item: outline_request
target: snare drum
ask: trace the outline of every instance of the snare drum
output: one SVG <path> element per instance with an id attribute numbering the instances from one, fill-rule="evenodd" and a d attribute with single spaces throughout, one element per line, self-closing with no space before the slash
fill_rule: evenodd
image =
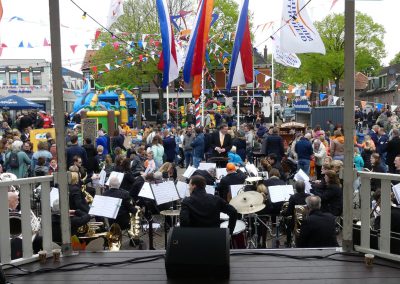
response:
<path id="1" fill-rule="evenodd" d="M 244 222 L 240 220 L 237 220 L 233 234 L 231 238 L 231 247 L 234 249 L 245 249 L 246 247 L 246 226 Z M 226 222 L 221 223 L 220 227 L 223 228 L 228 228 L 229 221 L 224 221 Z"/>

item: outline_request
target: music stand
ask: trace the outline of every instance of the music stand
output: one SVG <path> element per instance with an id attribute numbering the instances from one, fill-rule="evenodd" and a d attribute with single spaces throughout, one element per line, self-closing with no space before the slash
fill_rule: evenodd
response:
<path id="1" fill-rule="evenodd" d="M 226 163 L 227 164 L 229 159 L 226 157 L 212 157 L 208 159 L 207 162 L 212 163 L 216 163 L 216 167 L 218 168 L 222 168 L 226 167 Z"/>

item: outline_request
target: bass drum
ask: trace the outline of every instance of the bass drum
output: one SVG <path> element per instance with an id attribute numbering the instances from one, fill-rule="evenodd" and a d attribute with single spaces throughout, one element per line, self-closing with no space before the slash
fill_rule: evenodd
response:
<path id="1" fill-rule="evenodd" d="M 237 220 L 233 234 L 231 238 L 231 247 L 234 249 L 246 249 L 247 240 L 246 237 L 246 223 L 240 220 Z M 226 222 L 221 223 L 220 228 L 228 228 L 229 221 L 224 221 Z"/>

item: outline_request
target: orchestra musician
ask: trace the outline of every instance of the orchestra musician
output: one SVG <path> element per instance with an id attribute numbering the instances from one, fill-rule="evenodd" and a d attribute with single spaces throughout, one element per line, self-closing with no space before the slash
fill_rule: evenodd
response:
<path id="1" fill-rule="evenodd" d="M 60 244 L 62 243 L 61 224 L 61 218 L 59 206 L 59 200 L 57 199 L 53 201 L 52 208 L 52 232 L 53 242 Z M 78 228 L 88 223 L 91 218 L 89 214 L 81 210 L 77 209 L 78 210 L 69 210 L 71 229 L 71 236 L 78 235 Z"/>
<path id="2" fill-rule="evenodd" d="M 205 227 L 220 228 L 220 213 L 223 212 L 229 216 L 229 223 L 228 227 L 231 235 L 233 233 L 237 218 L 237 210 L 220 197 L 209 194 L 205 191 L 206 182 L 204 178 L 200 176 L 191 176 L 189 184 L 190 197 L 184 198 L 181 204 L 180 219 L 180 223 L 181 227 Z"/>
<path id="3" fill-rule="evenodd" d="M 336 232 L 335 228 L 336 226 L 335 217 L 330 213 L 323 213 L 321 210 L 321 198 L 318 196 L 310 196 L 306 198 L 306 203 L 309 210 L 309 215 L 303 222 L 300 229 L 300 233 L 299 237 L 297 241 L 297 247 L 337 247 L 338 243 L 336 237 Z"/>
<path id="4" fill-rule="evenodd" d="M 298 180 L 300 181 L 296 181 L 295 186 L 294 184 L 295 191 L 294 195 L 291 195 L 289 199 L 288 205 L 287 209 L 282 211 L 282 216 L 287 217 L 291 216 L 291 218 L 286 219 L 287 221 L 287 228 L 286 232 L 287 240 L 287 246 L 290 247 L 292 242 L 292 232 L 294 228 L 295 210 L 295 206 L 298 205 L 306 205 L 306 198 L 311 195 L 305 193 L 305 185 L 304 181 Z"/>
<path id="5" fill-rule="evenodd" d="M 104 192 L 103 196 L 118 198 L 123 199 L 117 215 L 116 219 L 109 219 L 109 223 L 110 227 L 113 223 L 117 223 L 120 226 L 122 230 L 128 229 L 130 226 L 130 217 L 129 213 L 136 214 L 137 210 L 131 202 L 131 198 L 128 192 L 124 189 L 120 189 L 120 183 L 117 177 L 112 176 L 114 177 L 110 177 L 109 185 L 109 189 Z"/>
<path id="6" fill-rule="evenodd" d="M 12 231 L 17 230 L 22 234 L 22 221 L 16 222 L 16 226 L 19 226 L 19 228 L 13 228 L 13 224 L 11 220 L 15 221 L 17 219 L 21 216 L 21 212 L 17 209 L 19 204 L 19 195 L 15 192 L 8 192 L 8 203 L 10 215 L 10 229 Z M 34 233 L 34 237 L 32 239 L 32 248 L 34 253 L 38 253 L 42 248 L 42 237 L 36 234 L 38 229 L 34 228 L 34 226 L 40 226 L 40 224 L 35 224 L 39 222 L 37 218 L 31 210 L 31 218 L 32 233 Z M 23 257 L 22 250 L 22 236 L 11 236 L 10 242 L 11 246 L 11 259 L 15 259 Z M 11 218 L 12 214 L 15 218 Z M 33 221 L 32 219 L 37 219 Z"/>
<path id="7" fill-rule="evenodd" d="M 214 185 L 216 181 L 216 168 L 209 168 L 206 170 L 197 169 L 193 174 L 194 175 L 198 175 L 203 177 L 204 178 L 205 178 L 207 186 L 208 185 Z"/>
<path id="8" fill-rule="evenodd" d="M 233 185 L 244 184 L 245 180 L 246 180 L 246 176 L 243 172 L 239 171 L 237 171 L 236 166 L 232 163 L 228 163 L 226 166 L 227 174 L 226 176 L 222 178 L 217 188 L 219 193 L 219 196 L 225 200 L 225 201 L 229 202 L 231 198 L 230 193 L 230 186 Z"/>
<path id="9" fill-rule="evenodd" d="M 71 176 L 71 179 L 69 185 L 69 201 L 70 209 L 75 210 L 79 209 L 80 210 L 84 212 L 88 213 L 90 208 L 89 207 L 85 194 L 82 192 L 80 183 L 79 178 L 79 174 L 76 172 L 70 172 Z"/>

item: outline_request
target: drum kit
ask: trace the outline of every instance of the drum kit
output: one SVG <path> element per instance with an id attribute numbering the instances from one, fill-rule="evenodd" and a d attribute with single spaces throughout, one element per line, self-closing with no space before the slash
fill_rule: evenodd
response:
<path id="1" fill-rule="evenodd" d="M 265 207 L 263 195 L 261 193 L 254 191 L 248 191 L 246 192 L 239 192 L 237 196 L 230 200 L 230 204 L 236 209 L 238 213 L 242 214 L 243 216 L 242 220 L 237 220 L 233 234 L 231 240 L 232 244 L 232 248 L 237 249 L 249 249 L 258 247 L 258 226 L 260 223 L 262 224 L 271 231 L 270 229 L 264 221 L 260 219 L 257 213 L 264 209 Z M 221 213 L 221 220 L 223 221 L 220 226 L 222 228 L 227 228 L 229 222 L 225 217 L 226 214 Z"/>

